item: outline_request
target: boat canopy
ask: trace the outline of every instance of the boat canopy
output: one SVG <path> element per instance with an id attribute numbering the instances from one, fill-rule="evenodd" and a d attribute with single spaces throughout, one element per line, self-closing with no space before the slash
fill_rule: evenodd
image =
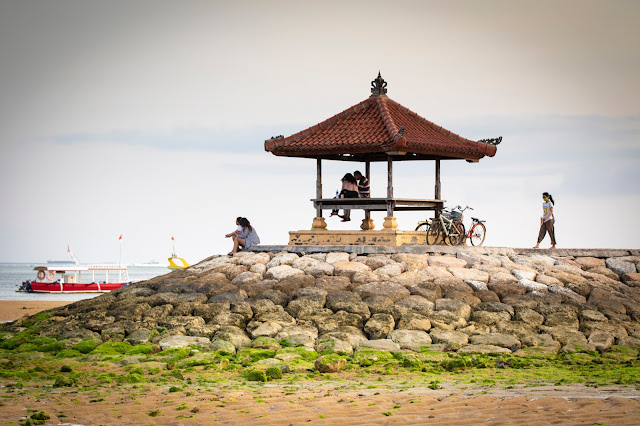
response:
<path id="1" fill-rule="evenodd" d="M 89 265 L 79 266 L 75 265 L 65 266 L 38 266 L 34 267 L 34 271 L 41 271 L 70 272 L 85 271 L 108 270 L 118 270 L 123 271 L 127 270 L 127 267 L 123 265 L 108 265 Z"/>

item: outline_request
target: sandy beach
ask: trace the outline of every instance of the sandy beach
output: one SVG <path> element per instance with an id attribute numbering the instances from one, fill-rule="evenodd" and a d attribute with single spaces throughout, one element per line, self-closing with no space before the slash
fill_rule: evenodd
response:
<path id="1" fill-rule="evenodd" d="M 72 301 L 32 301 L 10 300 L 0 300 L 0 322 L 7 322 L 16 320 L 26 315 L 33 315 L 39 312 L 72 303 Z"/>

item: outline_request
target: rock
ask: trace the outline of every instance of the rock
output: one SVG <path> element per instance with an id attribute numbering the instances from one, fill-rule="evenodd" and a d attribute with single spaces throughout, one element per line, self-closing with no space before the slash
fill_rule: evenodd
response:
<path id="1" fill-rule="evenodd" d="M 297 347 L 302 346 L 312 348 L 314 347 L 318 334 L 317 329 L 310 327 L 290 326 L 282 329 L 275 337 L 276 341 L 277 341 L 284 346 Z"/>
<path id="2" fill-rule="evenodd" d="M 328 293 L 339 292 L 343 292 L 350 289 L 351 283 L 348 276 L 323 276 L 316 279 L 316 287 L 324 290 Z"/>
<path id="3" fill-rule="evenodd" d="M 298 260 L 299 256 L 294 253 L 290 253 L 284 252 L 278 254 L 271 259 L 266 265 L 268 270 L 274 267 L 282 266 L 284 265 L 291 266 L 294 261 Z"/>
<path id="4" fill-rule="evenodd" d="M 264 277 L 265 274 L 267 269 L 265 264 L 259 263 L 257 263 L 250 267 L 249 273 L 250 272 L 256 273 L 258 274 L 262 277 Z"/>
<path id="5" fill-rule="evenodd" d="M 224 354 L 230 354 L 232 355 L 236 353 L 236 347 L 232 343 L 225 340 L 215 339 L 211 341 L 211 345 L 210 347 L 212 351 L 220 352 Z"/>
<path id="6" fill-rule="evenodd" d="M 286 306 L 285 311 L 293 317 L 298 319 L 308 317 L 318 313 L 323 309 L 324 305 L 324 299 L 320 299 L 311 297 L 303 297 L 293 300 Z"/>
<path id="7" fill-rule="evenodd" d="M 285 295 L 285 294 L 281 292 L 276 290 L 270 289 L 263 292 L 253 297 L 251 302 L 253 303 L 262 300 L 270 300 L 273 304 L 281 306 L 285 306 L 289 301 L 289 297 Z"/>
<path id="8" fill-rule="evenodd" d="M 304 272 L 301 270 L 293 268 L 288 265 L 282 265 L 278 266 L 275 266 L 268 269 L 265 275 L 266 278 L 269 279 L 282 280 L 288 277 L 295 275 L 304 275 Z"/>
<path id="9" fill-rule="evenodd" d="M 433 280 L 430 276 L 420 272 L 403 272 L 402 274 L 392 277 L 388 280 L 407 287 L 423 283 L 429 282 Z"/>
<path id="10" fill-rule="evenodd" d="M 290 266 L 297 269 L 303 270 L 306 268 L 316 265 L 321 262 L 321 261 L 315 258 L 308 256 L 301 256 L 293 261 Z"/>
<path id="11" fill-rule="evenodd" d="M 132 333 L 127 336 L 126 341 L 127 341 L 134 345 L 144 344 L 149 342 L 150 336 L 151 331 L 147 329 L 141 328 L 136 330 Z"/>
<path id="12" fill-rule="evenodd" d="M 316 264 L 308 266 L 304 269 L 304 273 L 308 274 L 317 278 L 327 275 L 333 275 L 335 269 L 333 265 L 325 262 L 320 262 Z"/>
<path id="13" fill-rule="evenodd" d="M 464 303 L 472 307 L 482 302 L 482 300 L 477 297 L 472 293 L 456 291 L 447 291 L 445 298 L 459 301 Z"/>
<path id="14" fill-rule="evenodd" d="M 435 304 L 427 299 L 421 296 L 415 295 L 411 295 L 396 302 L 397 307 L 409 309 L 417 313 L 424 315 L 434 310 Z"/>
<path id="15" fill-rule="evenodd" d="M 541 284 L 548 285 L 546 286 L 553 285 L 562 285 L 563 283 L 559 280 L 553 277 L 545 275 L 546 274 L 538 274 L 536 277 L 535 281 Z"/>
<path id="16" fill-rule="evenodd" d="M 433 330 L 429 333 L 433 343 L 441 343 L 446 344 L 448 348 L 454 349 L 458 349 L 467 344 L 469 339 L 467 335 L 463 333 L 455 331 L 437 330 Z"/>
<path id="17" fill-rule="evenodd" d="M 483 271 L 475 269 L 469 269 L 462 267 L 449 267 L 448 270 L 454 277 L 467 281 L 469 280 L 482 282 L 487 283 L 489 279 L 489 274 Z"/>
<path id="18" fill-rule="evenodd" d="M 386 281 L 384 282 L 376 282 L 364 284 L 356 287 L 353 291 L 361 296 L 362 299 L 372 296 L 382 296 L 390 298 L 394 302 L 410 295 L 410 292 L 405 287 L 395 283 Z"/>
<path id="19" fill-rule="evenodd" d="M 467 322 L 470 318 L 471 314 L 471 307 L 468 305 L 458 300 L 452 299 L 437 299 L 435 302 L 435 309 L 438 311 L 448 311 L 459 317 L 464 318 Z"/>
<path id="20" fill-rule="evenodd" d="M 298 289 L 308 287 L 315 287 L 316 281 L 314 277 L 310 275 L 302 274 L 294 274 L 287 277 L 277 282 L 273 285 L 273 289 L 277 290 L 282 292 L 288 296 L 292 296 Z"/>
<path id="21" fill-rule="evenodd" d="M 587 271 L 590 273 L 595 274 L 603 276 L 612 280 L 619 281 L 620 279 L 619 275 L 615 272 L 605 267 L 595 267 L 597 268 L 592 268 Z"/>
<path id="22" fill-rule="evenodd" d="M 582 311 L 581 311 L 579 316 L 581 321 L 603 322 L 607 322 L 607 318 L 601 313 L 595 310 L 584 310 Z"/>
<path id="23" fill-rule="evenodd" d="M 332 310 L 333 312 L 344 311 L 359 315 L 364 320 L 368 319 L 371 315 L 369 308 L 366 303 L 363 302 L 357 294 L 345 291 L 339 291 L 332 293 L 328 293 L 326 301 L 326 307 Z"/>
<path id="24" fill-rule="evenodd" d="M 631 287 L 640 287 L 640 273 L 626 273 L 622 275 L 622 281 L 627 285 Z"/>
<path id="25" fill-rule="evenodd" d="M 519 308 L 515 314 L 514 319 L 534 326 L 538 326 L 543 324 L 544 320 L 544 316 L 537 312 L 529 308 Z"/>
<path id="26" fill-rule="evenodd" d="M 466 280 L 465 279 L 465 283 L 471 287 L 474 291 L 488 291 L 488 287 L 487 286 L 486 281 Z"/>
<path id="27" fill-rule="evenodd" d="M 242 286 L 242 290 L 246 293 L 248 297 L 252 298 L 268 290 L 271 290 L 277 281 L 275 280 L 262 280 L 255 283 L 247 284 Z"/>
<path id="28" fill-rule="evenodd" d="M 444 278 L 453 278 L 453 276 L 445 267 L 437 266 L 430 266 L 424 268 L 420 271 L 433 279 Z"/>
<path id="29" fill-rule="evenodd" d="M 195 346 L 200 347 L 204 349 L 210 349 L 211 341 L 207 338 L 202 337 L 186 336 L 174 335 L 163 338 L 164 339 L 160 340 L 159 345 L 162 350 L 174 349 L 179 348 L 186 348 L 191 346 Z"/>
<path id="30" fill-rule="evenodd" d="M 608 350 L 613 344 L 615 340 L 613 336 L 607 333 L 600 331 L 595 331 L 590 334 L 588 341 L 590 344 L 594 345 L 597 351 L 602 353 Z"/>
<path id="31" fill-rule="evenodd" d="M 463 268 L 467 266 L 467 261 L 463 259 L 459 259 L 455 257 L 449 256 L 429 256 L 428 261 L 430 266 L 436 266 L 445 268 L 452 267 L 458 267 Z"/>
<path id="32" fill-rule="evenodd" d="M 557 341 L 563 346 L 568 344 L 575 345 L 587 345 L 587 340 L 584 335 L 584 334 L 576 330 L 564 327 L 554 327 L 540 326 L 539 329 L 544 332 L 551 335 L 555 341 Z"/>
<path id="33" fill-rule="evenodd" d="M 469 252 L 461 251 L 456 254 L 456 258 L 466 261 L 468 267 L 472 268 L 477 265 L 486 265 L 492 267 L 501 267 L 501 262 L 499 259 L 485 255 Z"/>
<path id="34" fill-rule="evenodd" d="M 354 261 L 362 263 L 366 265 L 372 270 L 374 270 L 389 264 L 396 263 L 396 261 L 385 255 L 373 254 L 366 256 L 358 256 Z"/>
<path id="35" fill-rule="evenodd" d="M 502 272 L 495 272 L 490 275 L 489 282 L 489 288 L 491 289 L 490 284 L 514 284 L 519 281 L 510 273 Z"/>
<path id="36" fill-rule="evenodd" d="M 633 273 L 637 273 L 636 267 L 634 263 L 624 261 L 618 258 L 607 258 L 605 261 L 607 268 L 611 270 L 618 275 Z"/>
<path id="37" fill-rule="evenodd" d="M 357 349 L 368 349 L 377 351 L 398 352 L 401 350 L 400 346 L 395 342 L 389 339 L 376 339 L 374 340 L 365 340 L 360 342 Z"/>
<path id="38" fill-rule="evenodd" d="M 583 270 L 588 270 L 592 268 L 601 267 L 606 267 L 605 260 L 593 257 L 577 257 L 574 261 L 580 265 Z"/>
<path id="39" fill-rule="evenodd" d="M 238 314 L 234 314 L 230 312 L 223 312 L 213 317 L 210 321 L 211 324 L 216 324 L 222 326 L 234 326 L 243 329 L 245 328 L 246 322 L 244 317 Z M 185 319 L 179 322 L 175 321 L 170 322 L 174 327 L 177 324 L 182 325 L 186 327 L 193 327 L 199 325 L 204 325 L 204 320 L 202 320 L 202 323 L 194 323 L 186 318 L 198 318 L 196 317 L 180 317 Z M 159 325 L 164 325 L 170 323 L 166 320 L 159 322 Z"/>
<path id="40" fill-rule="evenodd" d="M 237 327 L 229 326 L 224 326 L 219 329 L 214 335 L 214 340 L 222 340 L 226 341 L 230 343 L 237 349 L 251 344 L 251 340 L 246 334 L 243 330 Z"/>
<path id="41" fill-rule="evenodd" d="M 528 279 L 521 279 L 520 278 L 519 283 L 525 287 L 526 291 L 527 292 L 531 292 L 535 291 L 540 292 L 547 292 L 548 290 L 548 286 Z"/>
<path id="42" fill-rule="evenodd" d="M 536 279 L 537 273 L 533 271 L 529 271 L 515 269 L 511 271 L 512 275 L 519 281 L 522 282 L 522 280 L 527 280 L 532 281 Z"/>
<path id="43" fill-rule="evenodd" d="M 375 272 L 371 271 L 366 271 L 362 272 L 357 272 L 351 277 L 351 281 L 354 285 L 354 287 L 360 284 L 364 284 L 372 282 L 382 281 L 379 275 L 375 274 Z"/>
<path id="44" fill-rule="evenodd" d="M 431 327 L 434 328 L 448 330 L 452 330 L 461 328 L 467 325 L 467 321 L 463 318 L 459 317 L 450 311 L 443 310 L 441 311 L 433 311 L 427 316 L 431 323 Z"/>
<path id="45" fill-rule="evenodd" d="M 563 301 L 571 300 L 580 305 L 586 304 L 586 298 L 583 296 L 567 288 L 555 285 L 553 285 L 548 287 L 548 292 L 558 294 L 563 297 Z"/>
<path id="46" fill-rule="evenodd" d="M 395 325 L 394 319 L 391 315 L 387 314 L 374 314 L 366 323 L 364 327 L 364 331 L 369 339 L 384 339 L 394 329 Z"/>
<path id="47" fill-rule="evenodd" d="M 399 345 L 401 349 L 408 349 L 419 353 L 422 347 L 426 347 L 432 343 L 431 337 L 425 331 L 415 330 L 392 330 L 389 334 L 387 338 L 390 339 Z"/>
<path id="48" fill-rule="evenodd" d="M 440 286 L 432 282 L 422 282 L 424 283 L 414 284 L 409 286 L 408 289 L 412 295 L 417 295 L 422 297 L 434 303 L 436 299 L 442 298 L 443 294 Z"/>
<path id="49" fill-rule="evenodd" d="M 341 357 L 337 354 L 321 355 L 315 361 L 315 368 L 321 373 L 335 373 L 342 370 L 346 367 L 347 363 L 346 359 Z"/>
<path id="50" fill-rule="evenodd" d="M 382 280 L 387 280 L 391 277 L 399 276 L 403 272 L 403 268 L 401 264 L 397 263 L 393 263 L 381 267 L 375 270 L 375 273 L 380 276 Z"/>
<path id="51" fill-rule="evenodd" d="M 255 328 L 249 333 L 251 338 L 255 339 L 259 337 L 275 337 L 280 330 L 282 330 L 283 326 L 276 322 L 272 322 L 271 321 L 262 323 Z"/>
<path id="52" fill-rule="evenodd" d="M 350 279 L 355 273 L 360 272 L 366 272 L 371 270 L 367 265 L 359 262 L 347 262 L 337 262 L 333 263 L 334 271 L 334 275 L 347 277 Z"/>
<path id="53" fill-rule="evenodd" d="M 476 297 L 482 302 L 500 302 L 500 300 L 498 296 L 495 292 L 487 290 L 479 290 L 481 291 L 476 291 L 472 294 Z"/>
<path id="54" fill-rule="evenodd" d="M 502 300 L 509 295 L 523 295 L 527 292 L 525 286 L 521 284 L 512 277 L 515 280 L 512 282 L 501 281 L 495 282 L 490 282 L 488 285 L 489 290 L 495 292 L 500 298 Z"/>
<path id="55" fill-rule="evenodd" d="M 336 330 L 322 335 L 321 334 L 320 339 L 334 338 L 348 343 L 353 348 L 357 347 L 360 342 L 367 339 L 362 331 L 353 327 L 341 327 Z"/>
<path id="56" fill-rule="evenodd" d="M 328 263 L 333 264 L 339 262 L 349 262 L 349 254 L 344 252 L 332 252 L 327 254 L 325 262 Z"/>
<path id="57" fill-rule="evenodd" d="M 402 330 L 415 330 L 428 331 L 431 327 L 431 321 L 426 317 L 422 315 L 412 312 L 408 312 L 410 313 L 403 314 L 399 320 L 396 328 Z"/>
<path id="58" fill-rule="evenodd" d="M 474 322 L 487 325 L 494 325 L 502 322 L 506 322 L 511 320 L 511 315 L 506 312 L 496 312 L 480 311 L 476 311 L 472 314 L 471 318 Z"/>
<path id="59" fill-rule="evenodd" d="M 233 279 L 231 283 L 236 286 L 240 287 L 244 285 L 252 284 L 262 280 L 262 274 L 251 272 L 242 272 Z"/>
<path id="60" fill-rule="evenodd" d="M 619 346 L 640 350 L 640 338 L 637 338 L 628 336 L 626 337 L 622 337 L 617 339 L 616 344 Z"/>
<path id="61" fill-rule="evenodd" d="M 464 353 L 462 354 L 471 353 L 479 353 L 483 354 L 496 353 L 506 353 L 510 354 L 512 352 L 510 349 L 503 347 L 491 345 L 481 344 L 470 344 L 459 349 L 456 353 Z"/>
<path id="62" fill-rule="evenodd" d="M 515 336 L 507 334 L 497 333 L 489 333 L 487 334 L 483 334 L 473 335 L 469 337 L 469 341 L 471 344 L 484 345 L 489 345 L 512 349 L 510 350 L 514 351 L 521 347 L 521 343 Z"/>
<path id="63" fill-rule="evenodd" d="M 236 289 L 238 290 L 233 290 L 219 293 L 209 299 L 207 302 L 209 304 L 220 302 L 224 302 L 235 303 L 246 301 L 248 297 L 244 290 Z M 174 303 L 174 307 L 176 306 Z"/>
<path id="64" fill-rule="evenodd" d="M 345 355 L 349 356 L 353 355 L 354 350 L 352 346 L 348 343 L 344 341 L 334 338 L 328 338 L 319 341 L 314 349 L 320 354 L 331 353 L 335 353 L 341 355 Z"/>
<path id="65" fill-rule="evenodd" d="M 450 278 L 439 278 L 434 280 L 433 284 L 439 285 L 444 295 L 445 295 L 451 292 L 462 292 L 473 293 L 473 288 L 471 287 L 462 280 L 454 277 Z"/>
<path id="66" fill-rule="evenodd" d="M 428 260 L 430 255 L 426 254 L 420 254 L 402 253 L 391 255 L 392 260 L 406 265 L 406 272 L 418 272 L 429 265 Z"/>

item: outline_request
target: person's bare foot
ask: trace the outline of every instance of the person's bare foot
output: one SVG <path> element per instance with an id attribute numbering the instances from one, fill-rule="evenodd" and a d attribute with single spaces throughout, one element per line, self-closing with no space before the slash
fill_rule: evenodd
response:
<path id="1" fill-rule="evenodd" d="M 539 248 L 539 244 L 537 244 L 533 247 L 531 248 L 535 249 L 538 249 Z"/>
<path id="2" fill-rule="evenodd" d="M 552 249 L 556 249 L 556 247 L 557 246 L 553 245 L 549 248 Z"/>

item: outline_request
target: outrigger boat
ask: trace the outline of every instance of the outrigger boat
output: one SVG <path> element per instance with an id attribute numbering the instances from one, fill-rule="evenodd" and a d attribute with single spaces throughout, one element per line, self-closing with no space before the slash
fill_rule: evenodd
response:
<path id="1" fill-rule="evenodd" d="M 171 257 L 168 258 L 169 264 L 168 269 L 174 271 L 179 269 L 183 269 L 191 266 L 187 261 L 182 258 L 181 258 L 176 255 L 175 246 L 175 240 L 173 236 L 172 237 L 173 249 Z M 181 263 L 181 265 L 174 262 L 177 261 Z"/>
<path id="2" fill-rule="evenodd" d="M 60 293 L 102 293 L 109 292 L 130 284 L 127 267 L 120 264 L 81 265 L 68 245 L 67 251 L 73 259 L 72 265 L 66 265 L 36 266 L 33 271 L 37 271 L 36 280 L 27 280 L 18 288 L 17 292 Z M 110 282 L 110 272 L 112 280 Z M 117 271 L 117 280 L 115 277 Z"/>
<path id="3" fill-rule="evenodd" d="M 28 292 L 51 293 L 106 293 L 130 284 L 128 276 L 127 267 L 119 265 L 90 265 L 82 266 L 78 265 L 68 266 L 61 265 L 59 266 L 36 266 L 33 271 L 37 271 L 37 278 L 32 281 L 28 280 L 23 283 L 17 291 Z M 110 282 L 110 272 L 112 278 Z"/>

